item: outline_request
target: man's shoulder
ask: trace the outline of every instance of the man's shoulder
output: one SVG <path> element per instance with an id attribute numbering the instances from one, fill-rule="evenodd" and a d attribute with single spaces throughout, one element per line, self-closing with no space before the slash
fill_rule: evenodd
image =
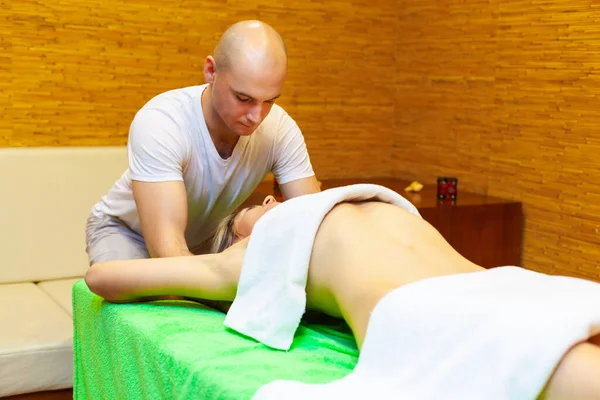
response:
<path id="1" fill-rule="evenodd" d="M 275 119 L 279 119 L 283 117 L 286 117 L 291 118 L 285 109 L 281 106 L 277 104 L 273 104 L 273 105 L 269 114 L 269 117 L 273 116 Z"/>
<path id="2" fill-rule="evenodd" d="M 198 108 L 201 107 L 201 95 L 206 85 L 199 85 L 169 90 L 159 94 L 152 98 L 137 111 L 133 120 L 135 124 L 148 125 L 174 126 L 182 129 L 198 123 Z"/>
<path id="3" fill-rule="evenodd" d="M 290 124 L 295 124 L 295 122 L 291 116 L 287 112 L 284 108 L 276 104 L 274 104 L 269 113 L 261 125 L 262 130 L 267 131 L 273 134 L 277 134 L 281 130 L 288 130 Z"/>
<path id="4" fill-rule="evenodd" d="M 199 100 L 206 85 L 207 84 L 201 85 L 191 86 L 167 90 L 154 96 L 141 107 L 139 111 L 159 110 L 162 111 L 176 111 L 188 105 L 192 105 Z"/>

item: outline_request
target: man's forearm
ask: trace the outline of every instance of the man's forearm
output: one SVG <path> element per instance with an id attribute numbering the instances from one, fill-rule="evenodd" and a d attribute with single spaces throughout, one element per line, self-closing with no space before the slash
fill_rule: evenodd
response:
<path id="1" fill-rule="evenodd" d="M 152 258 L 164 258 L 168 257 L 191 256 L 195 255 L 186 247 L 170 247 L 172 248 L 162 249 L 160 251 L 156 251 L 150 252 Z"/>
<path id="2" fill-rule="evenodd" d="M 179 256 L 190 256 L 194 255 L 189 249 L 185 240 L 180 239 L 180 240 L 163 241 L 163 242 L 153 246 L 149 245 L 148 248 L 150 254 L 152 258 L 178 257 Z"/>

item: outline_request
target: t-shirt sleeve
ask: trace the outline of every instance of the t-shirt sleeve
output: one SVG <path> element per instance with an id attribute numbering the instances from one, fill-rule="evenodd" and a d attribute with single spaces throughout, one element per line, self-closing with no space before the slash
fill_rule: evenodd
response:
<path id="1" fill-rule="evenodd" d="M 128 146 L 129 167 L 132 179 L 140 181 L 151 182 L 169 181 L 176 180 L 183 181 L 183 172 L 188 152 L 185 137 L 180 127 L 173 119 L 163 112 L 156 110 L 142 110 L 137 113 L 130 127 Z"/>
<path id="2" fill-rule="evenodd" d="M 273 173 L 278 182 L 282 184 L 299 179 L 315 176 L 302 132 L 294 120 L 285 112 L 279 122 L 277 135 L 275 139 Z"/>

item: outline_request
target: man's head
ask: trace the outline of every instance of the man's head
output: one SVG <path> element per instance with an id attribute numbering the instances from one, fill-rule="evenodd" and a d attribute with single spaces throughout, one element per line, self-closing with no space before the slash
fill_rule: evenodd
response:
<path id="1" fill-rule="evenodd" d="M 233 25 L 223 34 L 214 51 L 214 55 L 206 58 L 204 68 L 205 79 L 210 85 L 210 105 L 219 123 L 233 133 L 240 136 L 251 135 L 268 114 L 275 100 L 282 92 L 287 70 L 287 56 L 285 46 L 281 37 L 272 27 L 259 21 L 241 21 Z"/>

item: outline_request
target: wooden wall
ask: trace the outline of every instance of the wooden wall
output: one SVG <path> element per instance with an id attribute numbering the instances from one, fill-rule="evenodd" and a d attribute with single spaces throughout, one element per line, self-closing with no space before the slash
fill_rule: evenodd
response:
<path id="1" fill-rule="evenodd" d="M 0 146 L 65 146 L 126 144 L 128 126 L 135 112 L 151 97 L 168 89 L 203 83 L 202 64 L 223 31 L 236 20 L 259 18 L 273 25 L 285 38 L 290 54 L 289 77 L 281 103 L 299 123 L 306 136 L 313 163 L 320 178 L 394 176 L 431 182 L 439 175 L 458 175 L 461 189 L 523 200 L 526 214 L 524 266 L 532 269 L 600 279 L 598 242 L 600 237 L 600 160 L 600 5 L 594 0 L 384 0 L 374 3 L 366 0 L 342 1 L 220 1 L 74 0 L 67 2 L 22 0 L 0 7 L 0 112 Z"/>
<path id="2" fill-rule="evenodd" d="M 398 0 L 396 107 L 393 162 L 397 175 L 432 182 L 438 175 L 454 175 L 460 178 L 459 189 L 523 200 L 525 208 L 524 265 L 534 270 L 600 279 L 600 4 L 595 0 L 426 0 L 420 1 Z"/>
<path id="3" fill-rule="evenodd" d="M 4 116 L 0 121 L 0 146 L 65 146 L 126 144 L 129 125 L 134 114 L 145 102 L 158 93 L 174 88 L 205 83 L 202 70 L 205 57 L 210 54 L 223 31 L 231 24 L 240 20 L 258 18 L 274 26 L 283 36 L 289 51 L 289 76 L 280 104 L 296 119 L 306 136 L 313 163 L 321 177 L 388 175 L 392 173 L 390 144 L 393 126 L 395 54 L 393 50 L 396 30 L 395 4 L 392 0 L 380 2 L 375 8 L 368 0 L 349 2 L 342 0 L 326 1 L 224 1 L 73 0 L 68 2 L 21 0 L 0 11 L 2 42 L 4 49 L 0 75 Z"/>

